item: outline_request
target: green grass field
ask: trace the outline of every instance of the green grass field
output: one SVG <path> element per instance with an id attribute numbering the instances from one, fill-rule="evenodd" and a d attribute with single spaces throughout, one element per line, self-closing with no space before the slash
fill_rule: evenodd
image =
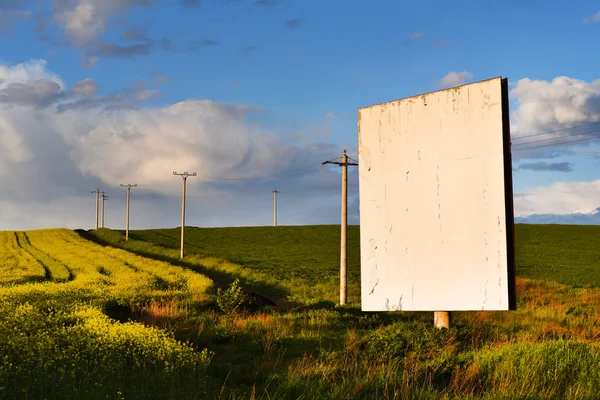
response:
<path id="1" fill-rule="evenodd" d="M 600 227 L 516 225 L 517 272 L 517 310 L 509 312 L 454 312 L 451 330 L 434 329 L 430 312 L 365 313 L 360 310 L 359 229 L 349 226 L 348 255 L 350 303 L 343 307 L 337 306 L 339 277 L 339 226 L 329 226 L 186 229 L 186 257 L 179 260 L 179 229 L 132 231 L 127 243 L 122 232 L 103 229 L 95 232 L 35 231 L 24 233 L 0 232 L 0 321 L 0 398 L 81 398 L 142 399 L 152 398 L 261 399 L 430 399 L 597 398 L 600 377 Z M 271 298 L 245 299 L 225 288 L 237 278 L 243 287 Z M 101 247 L 81 236 L 110 246 Z M 236 300 L 244 301 L 237 309 Z"/>
<path id="2" fill-rule="evenodd" d="M 516 250 L 517 272 L 518 277 L 560 282 L 575 287 L 600 287 L 600 226 L 544 225 L 516 225 L 515 233 L 516 237 Z"/>
<path id="3" fill-rule="evenodd" d="M 200 229 L 186 227 L 186 258 L 179 261 L 179 228 L 130 232 L 130 241 L 126 243 L 121 232 L 101 230 L 93 234 L 104 241 L 148 257 L 166 260 L 228 282 L 238 277 L 251 289 L 301 304 L 295 308 L 252 307 L 231 315 L 224 315 L 217 310 L 192 313 L 169 321 L 167 325 L 181 339 L 209 349 L 215 354 L 207 372 L 212 380 L 207 389 L 215 398 L 357 399 L 444 398 L 490 399 L 501 398 L 594 398 L 600 385 L 600 347 L 595 343 L 600 337 L 600 227 L 516 225 L 517 276 L 517 312 L 454 312 L 453 329 L 440 331 L 432 327 L 432 313 L 420 312 L 386 313 L 364 313 L 359 310 L 359 227 L 350 227 L 348 256 L 350 304 L 344 307 L 335 306 L 338 298 L 339 226 L 273 227 Z"/>
<path id="4" fill-rule="evenodd" d="M 293 226 L 203 229 L 186 227 L 184 265 L 217 278 L 222 278 L 227 281 L 237 277 L 256 290 L 273 297 L 306 304 L 318 302 L 337 302 L 339 298 L 339 286 L 340 227 L 331 225 L 316 226 Z M 109 243 L 145 255 L 179 263 L 180 229 L 166 229 L 130 231 L 129 242 L 124 241 L 124 231 L 101 230 L 94 232 L 95 236 Z M 349 302 L 359 303 L 360 289 L 359 226 L 349 226 L 348 231 L 348 282 Z"/>
<path id="5" fill-rule="evenodd" d="M 223 272 L 227 278 L 240 277 L 271 295 L 305 303 L 317 301 L 338 301 L 340 227 L 336 225 L 294 226 L 231 228 L 202 228 L 186 227 L 185 245 L 186 261 L 190 264 L 206 265 L 207 268 Z M 515 229 L 517 277 L 554 281 L 576 287 L 600 287 L 600 226 L 532 225 L 518 224 Z M 103 230 L 94 233 L 99 237 L 115 245 L 150 255 L 161 255 L 174 260 L 179 258 L 180 238 L 180 229 L 157 229 L 130 232 L 130 242 L 124 243 L 124 232 Z M 358 226 L 348 226 L 348 261 L 349 302 L 358 304 L 360 297 L 360 235 Z M 220 264 L 209 258 L 225 259 L 229 264 Z"/>

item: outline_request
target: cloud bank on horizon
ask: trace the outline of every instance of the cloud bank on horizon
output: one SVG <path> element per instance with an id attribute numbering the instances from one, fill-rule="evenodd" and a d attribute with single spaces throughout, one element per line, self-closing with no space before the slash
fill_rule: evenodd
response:
<path id="1" fill-rule="evenodd" d="M 190 197 L 197 196 L 203 207 L 191 213 L 201 226 L 218 220 L 233 224 L 240 220 L 241 210 L 227 218 L 226 203 L 246 196 L 249 203 L 239 202 L 235 208 L 249 210 L 260 197 L 263 216 L 245 216 L 249 224 L 268 223 L 271 210 L 268 196 L 270 185 L 276 185 L 280 191 L 294 193 L 291 200 L 303 209 L 291 223 L 301 223 L 324 198 L 335 198 L 339 191 L 339 175 L 319 169 L 320 162 L 342 152 L 339 146 L 323 143 L 298 146 L 284 142 L 276 133 L 249 121 L 248 114 L 262 112 L 259 108 L 245 105 L 220 103 L 207 100 L 187 100 L 162 107 L 144 107 L 144 85 L 117 93 L 99 94 L 100 84 L 89 77 L 68 88 L 60 77 L 49 70 L 46 61 L 35 60 L 13 66 L 0 66 L 0 153 L 0 189 L 4 193 L 1 217 L 7 227 L 50 226 L 57 223 L 72 227 L 88 224 L 92 200 L 87 194 L 96 185 L 116 193 L 119 183 L 136 182 L 140 184 L 143 208 L 160 216 L 139 225 L 176 224 L 180 182 L 169 175 L 176 169 L 199 172 L 197 179 L 190 178 Z M 522 79 L 510 93 L 519 106 L 513 113 L 514 139 L 522 133 L 600 121 L 600 108 L 593 106 L 600 93 L 598 81 L 589 83 L 562 77 L 549 82 Z M 600 191 L 600 180 L 589 182 L 558 182 L 552 185 L 532 188 L 515 195 L 516 217 L 540 220 L 540 214 L 583 215 L 596 216 Z M 538 171 L 549 170 L 570 171 L 570 164 L 540 162 L 522 163 L 519 168 Z M 329 210 L 313 219 L 333 223 L 337 220 L 336 201 L 332 201 Z M 555 153 L 543 153 L 543 149 L 533 149 L 532 158 L 556 157 Z M 552 141 L 564 138 L 571 131 L 562 131 L 551 135 Z M 120 226 L 117 216 L 113 213 L 109 221 Z M 165 213 L 162 203 L 171 203 L 169 212 Z M 276 177 L 283 172 L 279 179 L 260 181 L 264 177 Z M 355 207 L 353 222 L 357 222 Z"/>
<path id="2" fill-rule="evenodd" d="M 78 82 L 70 90 L 57 75 L 49 71 L 45 61 L 34 60 L 27 63 L 0 67 L 0 181 L 0 189 L 3 193 L 0 217 L 5 229 L 60 225 L 69 227 L 88 226 L 94 199 L 86 193 L 97 186 L 118 198 L 119 183 L 139 183 L 139 191 L 134 190 L 134 199 L 139 196 L 148 216 L 146 221 L 137 223 L 138 227 L 177 225 L 178 203 L 181 182 L 171 175 L 174 170 L 196 171 L 198 176 L 190 179 L 188 191 L 193 208 L 189 210 L 190 220 L 202 225 L 227 224 L 269 224 L 272 213 L 270 191 L 273 185 L 281 192 L 279 210 L 300 208 L 287 218 L 288 223 L 320 220 L 332 223 L 339 217 L 334 202 L 331 207 L 315 206 L 339 193 L 339 175 L 321 167 L 321 162 L 343 152 L 340 146 L 324 143 L 297 145 L 285 142 L 277 134 L 249 121 L 248 114 L 262 111 L 256 107 L 203 100 L 186 100 L 163 107 L 143 107 L 146 89 L 142 86 L 110 94 L 98 94 L 100 84 L 89 78 Z M 113 213 L 108 220 L 113 225 L 121 225 L 121 217 Z M 322 213 L 310 214 L 317 208 L 323 209 Z M 351 174 L 353 186 L 357 174 Z M 194 199 L 202 207 L 194 208 Z M 168 202 L 170 209 L 167 213 L 164 206 Z"/>

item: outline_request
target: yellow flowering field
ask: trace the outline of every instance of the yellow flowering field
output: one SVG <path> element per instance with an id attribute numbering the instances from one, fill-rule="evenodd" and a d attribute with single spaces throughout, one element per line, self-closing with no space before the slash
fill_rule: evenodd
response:
<path id="1" fill-rule="evenodd" d="M 169 332 L 134 322 L 119 322 L 106 316 L 107 309 L 116 305 L 130 309 L 160 301 L 179 301 L 188 304 L 206 304 L 214 284 L 204 276 L 171 264 L 141 257 L 123 250 L 103 246 L 87 241 L 72 231 L 63 228 L 21 232 L 0 232 L 0 398 L 59 398 L 64 399 L 87 398 L 183 398 L 199 396 L 211 356 L 209 352 L 178 341 Z"/>

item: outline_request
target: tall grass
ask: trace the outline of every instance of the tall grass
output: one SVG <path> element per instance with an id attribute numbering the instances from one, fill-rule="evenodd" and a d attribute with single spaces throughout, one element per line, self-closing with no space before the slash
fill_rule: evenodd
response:
<path id="1" fill-rule="evenodd" d="M 359 278 L 358 227 L 349 227 L 349 281 L 351 285 L 351 305 L 336 307 L 339 263 L 339 226 L 187 229 L 185 266 L 224 273 L 228 277 L 240 277 L 256 287 L 267 281 L 275 289 L 306 306 L 288 310 L 249 311 L 230 318 L 211 311 L 178 322 L 177 335 L 214 350 L 215 356 L 209 369 L 211 391 L 222 398 L 345 399 L 464 398 L 468 399 L 525 398 L 595 398 L 600 364 L 596 342 L 600 336 L 600 292 L 595 287 L 600 284 L 600 227 L 589 227 L 516 225 L 518 311 L 508 312 L 454 312 L 454 328 L 442 331 L 433 328 L 431 313 L 404 312 L 382 313 L 362 313 L 359 306 Z M 120 232 L 98 231 L 97 236 L 114 245 L 162 259 L 178 259 L 179 229 L 130 232 L 130 241 L 125 243 Z"/>

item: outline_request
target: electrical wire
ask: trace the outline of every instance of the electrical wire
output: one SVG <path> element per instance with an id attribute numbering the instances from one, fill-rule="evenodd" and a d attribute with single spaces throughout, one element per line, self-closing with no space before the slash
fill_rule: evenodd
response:
<path id="1" fill-rule="evenodd" d="M 592 126 L 600 124 L 600 122 L 594 122 L 596 123 L 584 124 L 580 125 L 571 127 L 563 128 L 551 131 L 544 132 L 527 135 L 518 137 L 513 139 L 514 140 L 519 140 L 527 138 L 532 137 L 540 136 L 549 134 L 559 132 L 585 127 Z"/>
<path id="2" fill-rule="evenodd" d="M 303 175 L 309 173 L 315 173 L 320 171 L 308 171 L 300 174 L 296 174 L 296 172 L 304 171 L 323 166 L 319 165 L 315 165 L 296 169 L 295 170 L 285 171 L 280 173 L 276 173 L 261 177 L 251 178 L 203 178 L 199 181 L 215 182 L 226 181 L 261 181 L 273 179 L 278 177 L 287 176 L 296 176 Z"/>
<path id="3" fill-rule="evenodd" d="M 559 137 L 549 138 L 547 139 L 535 140 L 522 143 L 518 143 L 513 146 L 523 146 L 525 145 L 538 143 L 551 141 L 554 140 L 559 140 L 570 137 L 574 137 L 579 136 L 600 132 L 600 129 L 596 129 L 594 130 L 588 131 L 586 132 L 576 133 L 568 135 L 564 135 Z"/>
<path id="4" fill-rule="evenodd" d="M 512 150 L 514 152 L 535 149 L 548 147 L 562 145 L 587 141 L 589 140 L 600 139 L 600 136 L 593 136 L 595 137 L 590 137 L 581 139 L 568 141 L 564 142 L 552 143 L 544 145 L 526 147 L 522 148 L 519 148 Z"/>

